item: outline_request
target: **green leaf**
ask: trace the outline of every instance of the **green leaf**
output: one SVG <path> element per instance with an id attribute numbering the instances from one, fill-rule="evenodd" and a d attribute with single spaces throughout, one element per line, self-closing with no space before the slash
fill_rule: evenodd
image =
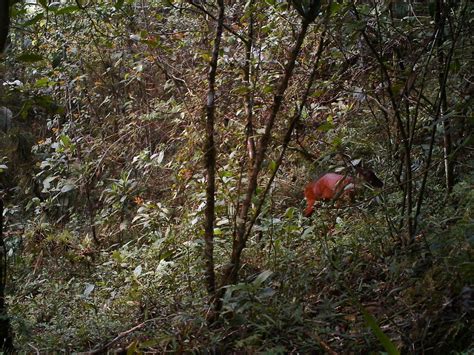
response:
<path id="1" fill-rule="evenodd" d="M 112 258 L 115 262 L 119 263 L 123 263 L 122 262 L 124 259 L 120 251 L 118 250 L 114 250 L 112 253 Z"/>
<path id="2" fill-rule="evenodd" d="M 327 92 L 326 90 L 318 89 L 320 90 L 315 90 L 311 95 L 311 97 L 317 98 L 321 96 Z"/>
<path id="3" fill-rule="evenodd" d="M 323 132 L 327 132 L 333 129 L 334 129 L 334 124 L 332 122 L 328 121 L 318 126 L 317 130 Z"/>
<path id="4" fill-rule="evenodd" d="M 352 21 L 346 24 L 346 29 L 350 32 L 356 32 L 364 30 L 366 26 L 366 23 L 362 21 L 352 20 Z"/>
<path id="5" fill-rule="evenodd" d="M 453 59 L 450 65 L 450 71 L 457 73 L 459 72 L 462 66 L 460 61 L 458 60 L 460 59 Z"/>
<path id="6" fill-rule="evenodd" d="M 202 52 L 201 57 L 204 61 L 209 63 L 211 61 L 211 57 L 210 53 L 209 53 L 205 52 L 207 53 L 203 53 Z"/>
<path id="7" fill-rule="evenodd" d="M 294 217 L 296 209 L 294 208 L 296 207 L 289 207 L 285 212 L 284 216 L 286 217 L 284 218 L 292 219 Z"/>
<path id="8" fill-rule="evenodd" d="M 263 93 L 272 93 L 274 89 L 275 88 L 271 85 L 265 85 L 263 88 Z"/>
<path id="9" fill-rule="evenodd" d="M 138 340 L 135 340 L 128 346 L 127 351 L 127 355 L 132 355 L 140 353 L 137 351 L 138 347 Z"/>
<path id="10" fill-rule="evenodd" d="M 38 79 L 34 84 L 35 87 L 37 88 L 41 88 L 48 87 L 52 86 L 56 84 L 56 82 L 50 80 L 49 78 L 45 77 L 44 78 Z"/>
<path id="11" fill-rule="evenodd" d="M 339 136 L 335 137 L 332 141 L 331 144 L 333 148 L 338 149 L 342 144 L 342 138 Z"/>
<path id="12" fill-rule="evenodd" d="M 43 188 L 41 192 L 48 193 L 51 187 L 51 183 L 59 177 L 54 175 L 52 176 L 48 176 L 43 182 Z"/>
<path id="13" fill-rule="evenodd" d="M 392 92 L 397 94 L 401 93 L 404 88 L 404 83 L 396 83 L 392 85 Z"/>
<path id="14" fill-rule="evenodd" d="M 140 344 L 142 348 L 149 348 L 154 347 L 159 344 L 159 343 L 158 339 L 151 339 L 143 341 Z"/>
<path id="15" fill-rule="evenodd" d="M 60 139 L 62 143 L 65 147 L 69 147 L 71 145 L 71 141 L 70 137 L 66 135 L 62 135 L 60 138 Z"/>
<path id="16" fill-rule="evenodd" d="M 76 12 L 78 9 L 79 11 L 79 7 L 75 5 L 71 5 L 73 6 L 68 6 L 61 8 L 56 11 L 55 10 L 56 15 L 60 15 L 69 14 Z"/>
<path id="17" fill-rule="evenodd" d="M 315 229 L 314 226 L 310 226 L 307 228 L 305 228 L 303 233 L 301 237 L 303 239 L 304 239 L 313 233 L 314 229 Z"/>
<path id="18" fill-rule="evenodd" d="M 240 86 L 238 87 L 233 90 L 236 94 L 240 95 L 244 95 L 250 92 L 250 88 L 247 86 Z"/>
<path id="19" fill-rule="evenodd" d="M 40 61 L 44 59 L 44 57 L 38 54 L 29 52 L 25 52 L 25 53 L 20 54 L 16 59 L 21 62 L 27 63 L 31 63 Z"/>
<path id="20" fill-rule="evenodd" d="M 400 353 L 396 347 L 381 329 L 377 323 L 374 317 L 361 305 L 359 305 L 360 309 L 365 320 L 368 325 L 372 330 L 389 355 L 399 355 Z"/>
<path id="21" fill-rule="evenodd" d="M 311 22 L 313 22 L 317 16 L 319 12 L 321 1 L 319 0 L 292 0 L 291 2 L 293 6 L 302 17 Z"/>
<path id="22" fill-rule="evenodd" d="M 331 2 L 330 9 L 331 16 L 332 15 L 337 14 L 340 10 L 342 7 L 342 5 L 337 2 Z"/>
<path id="23" fill-rule="evenodd" d="M 253 282 L 254 285 L 260 285 L 268 279 L 273 273 L 273 272 L 269 270 L 265 270 L 256 277 L 256 278 Z"/>
<path id="24" fill-rule="evenodd" d="M 116 10 L 118 10 L 122 8 L 124 3 L 124 0 L 117 0 L 117 1 L 114 6 Z"/>
<path id="25" fill-rule="evenodd" d="M 29 20 L 20 25 L 22 25 L 22 27 L 27 27 L 32 25 L 36 23 L 42 19 L 44 18 L 44 13 L 40 13 L 38 14 Z"/>
<path id="26" fill-rule="evenodd" d="M 77 187 L 72 183 L 67 183 L 63 185 L 61 189 L 61 193 L 65 193 L 73 190 Z"/>
<path id="27" fill-rule="evenodd" d="M 393 15 L 397 18 L 402 18 L 408 15 L 409 14 L 409 10 L 410 8 L 408 4 L 403 3 L 399 1 L 393 1 L 392 4 L 392 11 Z"/>
<path id="28" fill-rule="evenodd" d="M 271 162 L 270 160 L 269 167 L 271 172 L 275 172 L 275 171 L 277 168 L 277 164 L 276 162 L 272 160 Z"/>

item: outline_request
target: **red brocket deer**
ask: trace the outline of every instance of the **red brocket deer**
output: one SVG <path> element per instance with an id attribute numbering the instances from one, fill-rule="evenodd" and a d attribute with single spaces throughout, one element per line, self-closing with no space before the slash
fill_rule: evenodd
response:
<path id="1" fill-rule="evenodd" d="M 372 170 L 360 167 L 355 167 L 357 173 L 357 177 L 338 174 L 336 173 L 327 173 L 323 175 L 318 179 L 306 185 L 304 192 L 307 204 L 304 214 L 307 217 L 311 216 L 314 210 L 314 205 L 316 201 L 328 201 L 334 199 L 347 198 L 352 201 L 354 199 L 356 188 L 356 184 L 359 185 L 360 178 L 370 184 L 371 186 L 379 188 L 383 187 L 383 183 L 375 174 Z"/>

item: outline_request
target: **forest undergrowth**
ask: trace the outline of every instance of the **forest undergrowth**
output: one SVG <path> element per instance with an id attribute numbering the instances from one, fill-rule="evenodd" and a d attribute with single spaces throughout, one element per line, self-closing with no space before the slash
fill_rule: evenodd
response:
<path id="1" fill-rule="evenodd" d="M 472 71 L 472 3 L 465 1 L 402 2 L 298 1 L 120 1 L 109 2 L 68 1 L 11 4 L 8 40 L 0 64 L 0 200 L 4 202 L 5 300 L 15 352 L 237 353 L 400 353 L 467 354 L 473 352 L 474 267 L 472 107 L 474 89 Z M 304 186 L 327 172 L 336 172 L 355 183 L 346 187 L 354 198 L 316 202 L 314 214 L 305 218 Z M 357 173 L 362 167 L 375 173 L 384 187 L 371 187 Z"/>

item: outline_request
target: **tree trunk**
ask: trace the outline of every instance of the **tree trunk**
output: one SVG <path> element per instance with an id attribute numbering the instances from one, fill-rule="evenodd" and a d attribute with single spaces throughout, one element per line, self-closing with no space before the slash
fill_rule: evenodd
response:
<path id="1" fill-rule="evenodd" d="M 252 168 L 255 161 L 255 145 L 253 123 L 253 101 L 254 97 L 252 88 L 251 77 L 251 65 L 252 53 L 254 30 L 254 17 L 253 12 L 254 0 L 251 0 L 249 4 L 249 25 L 248 38 L 246 44 L 246 57 L 244 69 L 244 81 L 247 86 L 247 91 L 245 95 L 245 103 L 247 120 L 246 129 L 247 148 L 249 161 L 248 162 L 248 174 L 250 178 Z"/>
<path id="2" fill-rule="evenodd" d="M 0 55 L 4 50 L 6 46 L 9 30 L 10 17 L 9 10 L 9 0 L 0 0 Z"/>
<path id="3" fill-rule="evenodd" d="M 3 199 L 0 195 L 0 350 L 6 353 L 13 353 L 14 350 L 12 332 L 9 315 L 8 317 L 5 301 L 5 292 L 7 277 L 7 252 L 3 234 L 4 221 L 3 217 L 4 205 Z M 6 44 L 9 30 L 10 17 L 9 8 L 9 0 L 0 0 L 0 53 L 2 55 Z"/>
<path id="4" fill-rule="evenodd" d="M 215 181 L 216 159 L 216 151 L 214 139 L 215 105 L 215 82 L 220 43 L 223 31 L 224 13 L 224 4 L 223 0 L 218 0 L 219 12 L 214 41 L 214 45 L 210 65 L 208 77 L 208 90 L 206 108 L 206 127 L 205 162 L 207 177 L 206 197 L 205 220 L 205 246 L 204 253 L 206 264 L 206 276 L 207 288 L 212 303 L 214 298 L 216 289 L 215 282 L 215 275 L 213 255 L 214 249 L 214 236 L 215 204 Z"/>
<path id="5" fill-rule="evenodd" d="M 452 143 L 449 118 L 446 117 L 447 109 L 447 98 L 446 85 L 443 84 L 446 64 L 446 60 L 443 48 L 444 40 L 444 33 L 446 18 L 446 10 L 441 0 L 437 0 L 436 5 L 435 22 L 440 32 L 440 34 L 436 43 L 439 72 L 438 78 L 440 89 L 440 106 L 441 104 L 440 118 L 443 123 L 443 154 L 446 190 L 447 194 L 451 193 L 454 181 L 453 172 L 453 167 L 454 165 L 451 157 L 452 147 Z"/>
<path id="6" fill-rule="evenodd" d="M 9 315 L 8 317 L 5 301 L 5 291 L 7 276 L 7 254 L 6 247 L 4 242 L 3 233 L 3 212 L 4 208 L 3 199 L 0 198 L 0 349 L 6 353 L 10 353 L 14 351 L 13 344 L 12 333 Z"/>

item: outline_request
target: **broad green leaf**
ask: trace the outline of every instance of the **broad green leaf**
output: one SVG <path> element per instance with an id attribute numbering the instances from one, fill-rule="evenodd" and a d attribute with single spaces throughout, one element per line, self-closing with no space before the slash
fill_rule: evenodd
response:
<path id="1" fill-rule="evenodd" d="M 43 188 L 42 192 L 49 192 L 49 190 L 51 187 L 51 183 L 59 177 L 55 175 L 54 175 L 46 178 L 43 182 Z"/>
<path id="2" fill-rule="evenodd" d="M 319 90 L 315 90 L 311 95 L 311 96 L 316 98 L 321 96 L 328 91 L 320 89 Z"/>
<path id="3" fill-rule="evenodd" d="M 265 270 L 257 276 L 255 280 L 254 279 L 253 284 L 258 285 L 260 285 L 268 279 L 273 273 L 273 272 L 269 270 Z"/>
<path id="4" fill-rule="evenodd" d="M 269 164 L 270 171 L 273 172 L 277 169 L 277 164 L 276 162 L 272 160 Z"/>
<path id="5" fill-rule="evenodd" d="M 323 132 L 327 132 L 333 129 L 334 129 L 334 124 L 332 122 L 328 121 L 323 123 L 316 129 L 319 131 Z"/>
<path id="6" fill-rule="evenodd" d="M 263 93 L 272 93 L 274 89 L 275 88 L 271 85 L 267 85 L 263 87 Z"/>
<path id="7" fill-rule="evenodd" d="M 128 346 L 127 351 L 127 355 L 131 355 L 138 354 L 138 340 L 135 340 Z"/>
<path id="8" fill-rule="evenodd" d="M 117 0 L 114 6 L 116 10 L 118 10 L 122 8 L 124 3 L 124 0 Z"/>
<path id="9" fill-rule="evenodd" d="M 360 309 L 367 324 L 372 330 L 389 355 L 399 355 L 400 353 L 396 347 L 381 329 L 377 323 L 374 317 L 360 304 Z"/>
<path id="10" fill-rule="evenodd" d="M 285 212 L 284 216 L 286 217 L 284 218 L 292 219 L 294 216 L 296 209 L 295 207 L 289 207 Z"/>
<path id="11" fill-rule="evenodd" d="M 342 5 L 340 3 L 336 2 L 331 2 L 330 8 L 330 12 L 332 16 L 333 15 L 339 12 L 342 7 Z"/>
<path id="12" fill-rule="evenodd" d="M 116 250 L 112 252 L 112 257 L 117 263 L 121 263 L 124 259 L 120 251 L 118 250 Z"/>
<path id="13" fill-rule="evenodd" d="M 34 86 L 37 88 L 41 88 L 48 87 L 52 86 L 56 84 L 56 82 L 50 80 L 49 78 L 45 77 L 40 79 L 39 79 L 35 82 Z"/>
<path id="14" fill-rule="evenodd" d="M 16 59 L 21 62 L 28 63 L 32 63 L 40 61 L 44 59 L 44 57 L 38 54 L 29 52 L 25 52 L 25 53 L 20 54 Z"/>
<path id="15" fill-rule="evenodd" d="M 66 185 L 65 183 L 61 189 L 61 193 L 65 193 L 75 189 L 77 187 L 72 183 L 66 183 Z"/>
<path id="16" fill-rule="evenodd" d="M 61 135 L 60 139 L 62 143 L 65 147 L 69 147 L 71 144 L 71 140 L 69 136 L 65 135 Z"/>
<path id="17" fill-rule="evenodd" d="M 44 18 L 44 13 L 39 13 L 29 20 L 21 24 L 22 27 L 27 27 L 32 25 L 38 22 L 42 19 Z"/>
<path id="18" fill-rule="evenodd" d="M 159 344 L 159 340 L 157 339 L 150 339 L 148 340 L 142 341 L 140 344 L 142 348 L 149 348 L 154 347 Z"/>
<path id="19" fill-rule="evenodd" d="M 339 137 L 335 137 L 332 142 L 332 146 L 337 149 L 338 148 L 342 145 L 342 138 L 338 136 Z"/>
<path id="20" fill-rule="evenodd" d="M 79 10 L 79 7 L 75 5 L 71 5 L 73 6 L 68 6 L 61 8 L 56 11 L 55 10 L 56 15 L 60 15 L 69 14 L 73 13 Z"/>
<path id="21" fill-rule="evenodd" d="M 211 61 L 211 57 L 210 53 L 209 53 L 205 52 L 207 53 L 203 53 L 202 52 L 201 57 L 204 61 L 209 63 Z"/>
<path id="22" fill-rule="evenodd" d="M 314 226 L 310 226 L 310 227 L 304 229 L 304 231 L 301 237 L 303 239 L 304 239 L 314 231 Z"/>
<path id="23" fill-rule="evenodd" d="M 237 87 L 237 88 L 233 90 L 236 94 L 240 95 L 244 95 L 249 93 L 250 92 L 250 88 L 247 86 L 241 86 Z"/>

